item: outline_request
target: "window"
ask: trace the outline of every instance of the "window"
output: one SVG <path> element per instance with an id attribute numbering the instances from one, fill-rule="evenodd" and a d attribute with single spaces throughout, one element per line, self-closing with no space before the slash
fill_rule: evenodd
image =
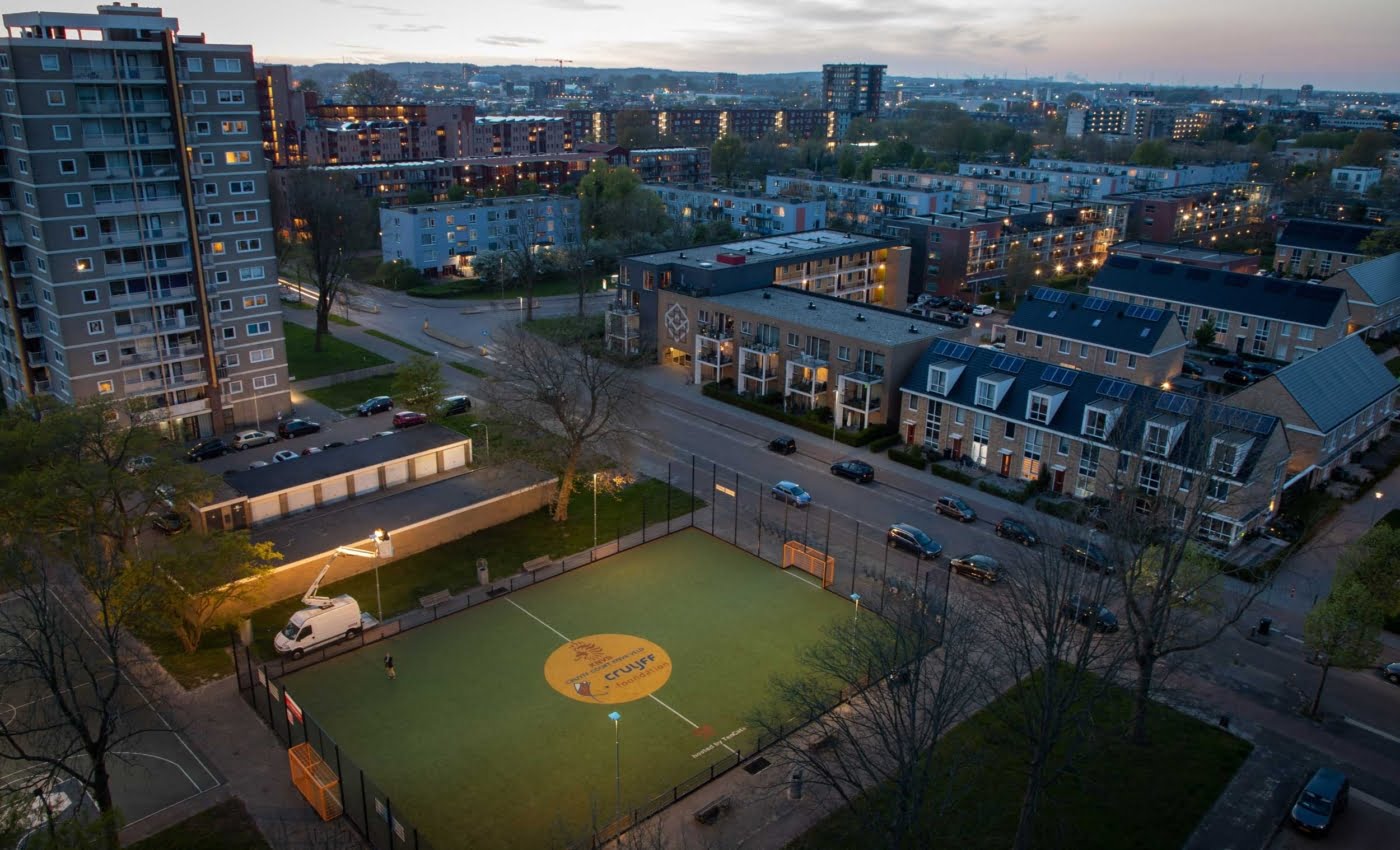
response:
<path id="1" fill-rule="evenodd" d="M 207 215 L 207 223 L 211 226 L 222 226 L 222 214 L 219 212 L 209 212 Z"/>
<path id="2" fill-rule="evenodd" d="M 58 160 L 59 173 L 63 175 L 73 175 L 77 174 L 76 160 L 65 158 Z"/>
<path id="3" fill-rule="evenodd" d="M 1023 330 L 1015 330 L 1015 342 L 1019 344 L 1025 344 L 1027 337 L 1027 333 Z"/>
<path id="4" fill-rule="evenodd" d="M 1036 393 L 1032 393 L 1029 397 L 1029 402 L 1027 418 L 1032 421 L 1044 424 L 1048 423 L 1050 414 L 1050 400 L 1048 396 Z"/>
<path id="5" fill-rule="evenodd" d="M 10 67 L 10 61 L 7 53 L 0 53 L 0 70 L 8 70 Z"/>
<path id="6" fill-rule="evenodd" d="M 975 405 L 987 407 L 995 408 L 997 401 L 997 386 L 994 382 L 978 379 L 975 400 Z"/>
<path id="7" fill-rule="evenodd" d="M 216 183 L 212 182 L 207 182 L 202 184 L 202 193 L 207 197 L 214 197 L 218 196 L 218 187 Z"/>
<path id="8" fill-rule="evenodd" d="M 221 122 L 221 130 L 224 135 L 246 135 L 248 131 L 248 125 L 247 121 L 241 120 L 226 120 Z"/>
<path id="9" fill-rule="evenodd" d="M 1088 357 L 1089 349 L 1088 344 L 1081 343 L 1079 347 L 1079 359 L 1085 359 Z"/>
<path id="10" fill-rule="evenodd" d="M 75 259 L 74 266 L 75 270 L 80 273 L 87 273 L 93 271 L 94 265 L 91 257 L 80 257 Z"/>
<path id="11" fill-rule="evenodd" d="M 924 445 L 931 448 L 937 448 L 941 431 L 942 413 L 942 402 L 930 400 L 925 426 Z"/>
<path id="12" fill-rule="evenodd" d="M 1281 327 L 1280 336 L 1287 337 L 1291 336 L 1292 330 L 1292 325 L 1289 323 L 1283 323 Z"/>
<path id="13" fill-rule="evenodd" d="M 33 193 L 26 190 L 23 195 L 25 206 L 32 208 L 35 207 L 35 201 Z"/>
<path id="14" fill-rule="evenodd" d="M 1194 480 L 1194 473 L 1188 470 L 1182 470 L 1179 482 L 1179 490 L 1183 492 L 1189 492 L 1193 486 Z"/>
<path id="15" fill-rule="evenodd" d="M 105 365 L 109 363 L 110 359 L 109 353 L 104 350 L 92 352 L 92 363 L 95 365 Z"/>
<path id="16" fill-rule="evenodd" d="M 104 331 L 104 324 L 102 320 L 89 320 L 87 323 L 87 331 L 89 335 L 101 335 Z"/>
<path id="17" fill-rule="evenodd" d="M 271 388 L 277 385 L 277 379 L 275 374 L 259 376 L 252 378 L 252 385 L 254 390 Z"/>
<path id="18" fill-rule="evenodd" d="M 1150 454 L 1165 456 L 1169 453 L 1171 446 L 1171 436 L 1170 429 L 1158 424 L 1150 423 L 1145 427 L 1144 446 L 1144 451 Z"/>
<path id="19" fill-rule="evenodd" d="M 65 124 L 57 124 L 52 127 L 52 134 L 55 141 L 71 141 L 71 129 L 69 125 Z"/>
<path id="20" fill-rule="evenodd" d="M 63 90 L 46 90 L 46 105 L 55 107 L 65 105 L 66 100 Z"/>
<path id="21" fill-rule="evenodd" d="M 1207 489 L 1206 494 L 1209 499 L 1221 501 L 1228 499 L 1229 493 L 1229 482 L 1212 478 L 1207 483 Z"/>
<path id="22" fill-rule="evenodd" d="M 1117 464 L 1116 468 L 1118 473 L 1124 473 L 1128 471 L 1131 463 L 1131 456 L 1125 452 L 1120 452 L 1117 459 Z"/>
<path id="23" fill-rule="evenodd" d="M 11 135 L 14 140 L 23 140 L 23 130 L 20 124 L 16 123 L 11 125 Z"/>
<path id="24" fill-rule="evenodd" d="M 237 368 L 240 364 L 240 356 L 236 353 L 228 353 L 223 356 L 223 365 L 227 368 Z"/>
<path id="25" fill-rule="evenodd" d="M 264 335 L 270 333 L 270 322 L 266 321 L 250 323 L 245 326 L 245 332 L 247 336 L 251 336 Z"/>
<path id="26" fill-rule="evenodd" d="M 236 239 L 235 246 L 235 250 L 239 253 L 245 253 L 261 251 L 261 238 Z"/>
<path id="27" fill-rule="evenodd" d="M 241 71 L 241 63 L 240 59 L 234 58 L 215 58 L 213 61 L 213 68 L 215 72 L 222 73 L 235 73 Z"/>
<path id="28" fill-rule="evenodd" d="M 1314 341 L 1314 328 L 1300 325 L 1298 329 L 1297 338 L 1299 341 L 1306 342 Z"/>
<path id="29" fill-rule="evenodd" d="M 1104 361 L 1106 365 L 1116 365 L 1118 361 L 1118 352 L 1113 350 L 1106 350 L 1104 356 Z"/>
<path id="30" fill-rule="evenodd" d="M 81 192 L 67 192 L 64 194 L 65 206 L 69 208 L 80 208 L 84 205 Z"/>
<path id="31" fill-rule="evenodd" d="M 246 151 L 225 151 L 225 161 L 226 165 L 250 164 L 251 160 L 251 152 Z"/>
<path id="32" fill-rule="evenodd" d="M 1070 342 L 1066 339 L 1059 340 L 1057 351 L 1061 355 L 1070 355 Z"/>
<path id="33" fill-rule="evenodd" d="M 191 103 L 201 105 L 206 104 L 206 92 L 200 89 L 190 90 Z"/>
<path id="34" fill-rule="evenodd" d="M 84 289 L 81 294 L 83 304 L 95 304 L 99 303 L 100 299 L 99 293 L 97 289 Z"/>
<path id="35" fill-rule="evenodd" d="M 36 260 L 36 266 L 39 271 L 48 271 L 48 265 L 47 260 L 43 257 L 37 257 Z"/>
<path id="36" fill-rule="evenodd" d="M 849 362 L 851 358 L 850 355 L 850 348 L 847 346 L 838 346 L 838 360 Z"/>
<path id="37" fill-rule="evenodd" d="M 741 334 L 746 336 L 752 334 L 752 323 L 749 321 L 741 321 L 740 326 L 741 330 Z"/>
<path id="38" fill-rule="evenodd" d="M 70 227 L 70 238 L 75 241 L 79 241 L 86 240 L 88 237 L 87 225 L 75 225 Z"/>
<path id="39" fill-rule="evenodd" d="M 188 71 L 198 73 L 203 72 L 203 60 L 199 57 L 186 57 L 186 67 Z"/>
<path id="40" fill-rule="evenodd" d="M 1086 408 L 1084 414 L 1083 434 L 1098 439 L 1105 439 L 1109 427 L 1108 412 L 1091 408 Z"/>
<path id="41" fill-rule="evenodd" d="M 274 359 L 274 348 L 263 348 L 251 351 L 249 354 L 250 363 L 268 362 Z"/>
<path id="42" fill-rule="evenodd" d="M 243 393 L 243 385 L 241 380 L 237 381 L 229 381 L 226 385 L 226 390 L 229 395 L 237 395 Z"/>
<path id="43" fill-rule="evenodd" d="M 244 93 L 240 90 L 218 90 L 217 95 L 217 102 L 224 105 L 239 104 L 244 104 Z"/>
<path id="44" fill-rule="evenodd" d="M 1240 321 L 1240 328 L 1245 329 L 1249 327 L 1249 317 L 1241 314 Z"/>
<path id="45" fill-rule="evenodd" d="M 211 167 L 215 165 L 215 158 L 213 153 L 208 151 L 201 151 L 199 154 L 199 165 L 206 167 Z"/>
<path id="46" fill-rule="evenodd" d="M 225 298 L 218 301 L 218 310 L 221 312 L 228 312 L 232 311 L 233 307 L 232 299 Z"/>
<path id="47" fill-rule="evenodd" d="M 229 280 L 229 272 L 226 270 L 219 270 L 214 272 L 214 281 L 216 285 L 228 284 Z"/>
<path id="48" fill-rule="evenodd" d="M 1026 480 L 1035 481 L 1041 473 L 1041 456 L 1043 445 L 1044 432 L 1033 428 L 1027 428 L 1024 444 L 1024 456 L 1021 477 Z"/>
<path id="49" fill-rule="evenodd" d="M 1016 423 L 1008 419 L 1005 423 L 1004 435 L 1006 439 L 1011 440 L 1016 438 Z"/>
<path id="50" fill-rule="evenodd" d="M 1162 463 L 1144 460 L 1139 470 L 1138 486 L 1148 495 L 1155 495 L 1160 491 L 1162 475 Z"/>
<path id="51" fill-rule="evenodd" d="M 268 298 L 266 294 L 259 294 L 246 296 L 242 297 L 242 305 L 245 310 L 268 306 Z"/>
<path id="52" fill-rule="evenodd" d="M 57 54 L 41 54 L 40 58 L 41 62 L 42 71 L 55 72 L 60 70 L 59 57 Z"/>
<path id="53" fill-rule="evenodd" d="M 253 194 L 255 190 L 254 181 L 250 180 L 243 180 L 239 181 L 231 181 L 229 184 L 229 191 L 231 195 L 249 194 Z"/>
<path id="54" fill-rule="evenodd" d="M 1070 443 L 1068 438 L 1062 435 L 1058 437 L 1057 454 L 1063 456 L 1068 456 L 1070 449 Z"/>
<path id="55" fill-rule="evenodd" d="M 251 281 L 265 279 L 265 269 L 260 266 L 244 267 L 239 270 L 239 275 L 240 281 L 246 282 Z"/>
<path id="56" fill-rule="evenodd" d="M 209 244 L 209 250 L 212 255 L 223 255 L 226 251 L 226 244 L 222 241 L 214 241 Z"/>
<path id="57" fill-rule="evenodd" d="M 114 391 L 114 382 L 110 380 L 103 380 L 97 382 L 97 389 L 100 394 L 112 394 Z"/>
<path id="58" fill-rule="evenodd" d="M 1034 344 L 1037 349 L 1043 347 L 1044 338 L 1042 334 L 1037 334 L 1035 338 Z"/>
<path id="59" fill-rule="evenodd" d="M 799 347 L 799 334 L 790 331 L 787 335 L 787 344 L 791 347 Z"/>
<path id="60" fill-rule="evenodd" d="M 12 106 L 16 104 L 16 95 L 13 89 L 6 89 L 4 93 L 6 104 Z"/>
<path id="61" fill-rule="evenodd" d="M 232 340 L 236 338 L 236 328 L 230 326 L 222 327 L 222 335 L 224 340 Z"/>
<path id="62" fill-rule="evenodd" d="M 259 212 L 255 209 L 242 209 L 232 211 L 232 221 L 236 223 L 255 223 L 259 221 Z"/>
<path id="63" fill-rule="evenodd" d="M 1221 334 L 1228 333 L 1229 329 L 1229 314 L 1222 311 L 1216 315 L 1214 320 L 1215 324 L 1214 326 L 1217 334 Z"/>
<path id="64" fill-rule="evenodd" d="M 918 397 L 910 393 L 906 395 L 906 404 L 907 410 L 914 411 L 918 410 Z"/>
<path id="65" fill-rule="evenodd" d="M 211 132 L 211 123 L 206 120 L 200 120 L 195 122 L 195 135 L 208 136 Z"/>

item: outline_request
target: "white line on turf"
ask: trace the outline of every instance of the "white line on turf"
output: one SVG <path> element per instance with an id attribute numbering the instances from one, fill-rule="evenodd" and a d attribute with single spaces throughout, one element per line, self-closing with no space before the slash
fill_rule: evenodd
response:
<path id="1" fill-rule="evenodd" d="M 573 640 L 508 597 L 506 601 L 538 623 L 548 629 L 566 642 Z M 697 724 L 657 697 L 653 694 L 648 697 L 694 728 L 701 728 Z M 720 744 L 732 753 L 736 752 L 721 740 Z"/>
<path id="2" fill-rule="evenodd" d="M 810 580 L 801 574 L 793 572 L 790 570 L 783 570 L 783 573 L 798 580 L 808 584 L 813 587 L 821 589 L 817 583 Z"/>

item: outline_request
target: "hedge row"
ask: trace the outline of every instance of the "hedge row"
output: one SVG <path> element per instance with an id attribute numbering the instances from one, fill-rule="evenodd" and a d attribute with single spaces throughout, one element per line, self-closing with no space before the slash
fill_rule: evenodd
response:
<path id="1" fill-rule="evenodd" d="M 1019 504 L 1023 504 L 1034 496 L 1037 491 L 1035 483 L 1028 483 L 1019 488 L 1008 489 L 987 481 L 979 481 L 977 485 L 978 489 L 993 495 L 1013 501 Z"/>
<path id="2" fill-rule="evenodd" d="M 936 462 L 931 465 L 930 470 L 934 475 L 965 485 L 971 485 L 974 479 L 969 475 L 951 467 L 945 466 Z"/>
<path id="3" fill-rule="evenodd" d="M 872 453 L 878 453 L 891 449 L 901 442 L 901 436 L 897 433 L 893 433 L 873 440 L 868 447 Z M 909 452 L 918 454 L 921 460 L 923 456 L 922 451 L 912 448 Z M 924 465 L 920 464 L 919 468 L 922 469 Z"/>
<path id="4" fill-rule="evenodd" d="M 903 464 L 919 470 L 924 470 L 927 462 L 924 454 L 921 450 L 916 448 L 911 450 L 901 450 L 897 448 L 889 448 L 887 454 L 891 459 Z"/>

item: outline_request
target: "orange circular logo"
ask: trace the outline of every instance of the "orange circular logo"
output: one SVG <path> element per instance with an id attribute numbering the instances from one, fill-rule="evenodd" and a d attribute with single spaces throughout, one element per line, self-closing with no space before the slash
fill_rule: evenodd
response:
<path id="1" fill-rule="evenodd" d="M 663 649 L 650 641 L 635 636 L 618 634 L 599 634 L 576 639 L 556 649 L 545 662 L 544 675 L 551 687 L 569 698 L 586 703 L 605 704 L 626 703 L 648 696 L 664 685 L 669 679 L 672 669 L 671 659 Z"/>

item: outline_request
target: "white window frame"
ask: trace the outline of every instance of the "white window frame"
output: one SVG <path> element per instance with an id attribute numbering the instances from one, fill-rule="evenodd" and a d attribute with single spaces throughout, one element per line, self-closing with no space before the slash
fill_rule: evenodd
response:
<path id="1" fill-rule="evenodd" d="M 190 94 L 191 104 L 202 105 L 207 104 L 207 96 L 205 91 L 201 89 L 191 89 Z"/>
<path id="2" fill-rule="evenodd" d="M 105 331 L 105 323 L 100 319 L 91 319 L 87 321 L 87 333 L 91 336 L 97 336 L 102 335 Z"/>
<path id="3" fill-rule="evenodd" d="M 249 179 L 245 180 L 230 181 L 228 185 L 229 195 L 248 195 L 256 193 L 256 186 L 255 181 Z"/>
<path id="4" fill-rule="evenodd" d="M 51 107 L 61 107 L 66 105 L 66 94 L 61 90 L 46 90 L 45 94 L 46 104 Z"/>
<path id="5" fill-rule="evenodd" d="M 268 348 L 256 349 L 249 351 L 249 359 L 250 363 L 255 363 L 268 362 L 275 359 L 275 350 L 269 346 Z"/>
<path id="6" fill-rule="evenodd" d="M 228 381 L 225 386 L 229 395 L 238 395 L 243 393 L 243 382 L 240 380 L 235 380 L 233 381 Z"/>
<path id="7" fill-rule="evenodd" d="M 242 306 L 244 310 L 249 310 L 268 306 L 268 296 L 265 294 L 255 294 L 253 295 L 247 295 L 242 297 Z"/>
<path id="8" fill-rule="evenodd" d="M 110 364 L 110 355 L 108 351 L 104 350 L 92 351 L 91 357 L 93 365 L 101 366 Z"/>
<path id="9" fill-rule="evenodd" d="M 52 128 L 52 136 L 55 141 L 72 141 L 71 127 L 66 124 L 55 124 Z"/>
<path id="10" fill-rule="evenodd" d="M 239 73 L 241 70 L 241 60 L 237 58 L 227 57 L 221 58 L 217 57 L 213 59 L 213 70 L 217 73 Z"/>
<path id="11" fill-rule="evenodd" d="M 245 103 L 245 96 L 243 90 L 217 90 L 216 98 L 219 105 L 240 105 Z"/>
<path id="12" fill-rule="evenodd" d="M 60 58 L 58 54 L 54 53 L 50 54 L 40 54 L 40 65 L 42 71 L 51 72 L 56 72 L 60 70 Z"/>
<path id="13" fill-rule="evenodd" d="M 276 373 L 260 376 L 256 376 L 252 378 L 252 385 L 254 390 L 264 390 L 278 385 Z"/>
<path id="14" fill-rule="evenodd" d="M 245 326 L 245 335 L 248 337 L 270 334 L 271 330 L 270 321 L 264 320 L 264 321 L 248 323 Z"/>

